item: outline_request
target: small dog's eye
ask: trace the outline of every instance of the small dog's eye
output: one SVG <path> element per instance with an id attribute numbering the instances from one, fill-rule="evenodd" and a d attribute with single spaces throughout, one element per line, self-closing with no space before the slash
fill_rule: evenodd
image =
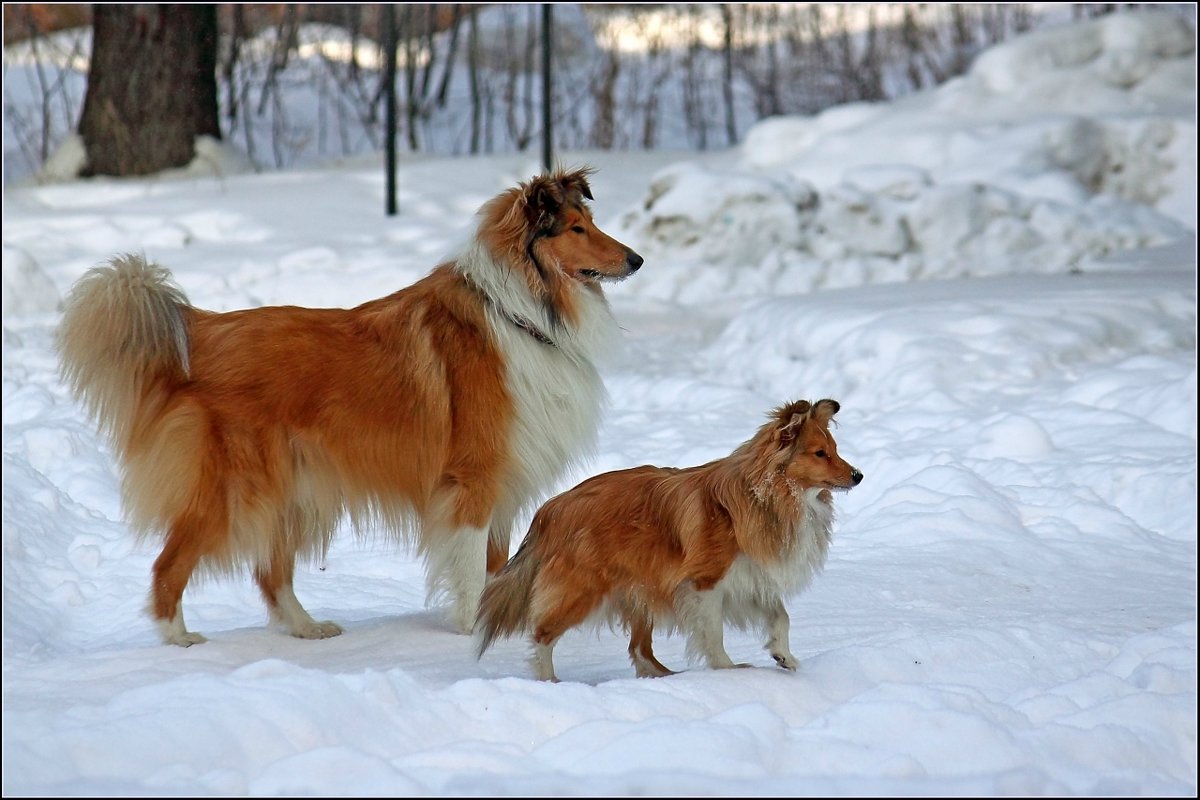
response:
<path id="1" fill-rule="evenodd" d="M 582 234 L 586 232 L 584 228 L 580 226 L 576 225 L 571 228 L 572 232 Z"/>
<path id="2" fill-rule="evenodd" d="M 814 453 L 815 456 L 821 458 L 826 458 L 827 456 L 826 452 L 822 448 Z"/>

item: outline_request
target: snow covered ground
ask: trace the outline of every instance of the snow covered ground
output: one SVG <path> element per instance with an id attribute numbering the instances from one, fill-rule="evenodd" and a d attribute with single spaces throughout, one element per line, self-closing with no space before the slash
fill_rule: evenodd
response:
<path id="1" fill-rule="evenodd" d="M 481 202 L 538 170 L 532 157 L 406 160 L 399 173 L 401 215 L 384 218 L 380 159 L 263 175 L 236 172 L 218 150 L 200 169 L 151 180 L 94 180 L 4 190 L 3 222 L 3 794 L 314 795 L 1193 795 L 1197 792 L 1195 35 L 1186 22 L 1137 13 L 1036 33 L 989 51 L 963 79 L 902 101 L 761 122 L 742 148 L 718 154 L 565 152 L 566 164 L 593 163 L 596 219 L 648 258 L 642 272 L 609 292 L 627 341 L 603 372 L 611 396 L 594 459 L 574 477 L 637 464 L 692 465 L 730 452 L 783 400 L 837 398 L 839 449 L 867 478 L 842 497 L 828 565 L 807 592 L 788 601 L 798 672 L 775 669 L 757 634 L 727 632 L 729 654 L 760 668 L 636 680 L 618 633 L 570 632 L 556 650 L 557 686 L 531 681 L 524 641 L 502 641 L 482 658 L 424 598 L 422 566 L 411 553 L 346 532 L 325 562 L 299 571 L 296 590 L 312 614 L 346 627 L 337 639 L 302 642 L 265 627 L 266 613 L 248 577 L 192 585 L 185 596 L 190 625 L 211 641 L 188 649 L 162 646 L 144 610 L 154 547 L 135 544 L 120 516 L 117 470 L 106 445 L 58 381 L 51 343 L 61 296 L 87 268 L 122 250 L 142 251 L 172 268 L 194 304 L 220 311 L 265 304 L 350 306 L 413 282 L 463 241 Z M 687 668 L 682 638 L 661 636 L 656 651 L 667 666 Z"/>

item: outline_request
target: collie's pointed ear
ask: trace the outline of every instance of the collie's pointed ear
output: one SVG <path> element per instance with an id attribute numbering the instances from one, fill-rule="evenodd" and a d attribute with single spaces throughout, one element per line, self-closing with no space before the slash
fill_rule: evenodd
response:
<path id="1" fill-rule="evenodd" d="M 549 176 L 537 176 L 525 185 L 523 192 L 527 217 L 535 230 L 545 230 L 552 227 L 564 203 L 564 190 L 561 182 Z"/>
<path id="2" fill-rule="evenodd" d="M 594 200 L 587 178 L 595 172 L 594 168 L 588 167 L 582 167 L 568 172 L 561 172 L 558 177 L 564 191 L 568 193 L 577 192 L 588 200 Z"/>

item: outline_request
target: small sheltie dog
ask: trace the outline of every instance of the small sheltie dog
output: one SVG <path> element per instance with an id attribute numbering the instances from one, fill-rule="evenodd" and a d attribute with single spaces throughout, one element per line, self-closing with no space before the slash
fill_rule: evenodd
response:
<path id="1" fill-rule="evenodd" d="M 348 310 L 279 306 L 218 313 L 192 307 L 165 269 L 136 255 L 120 255 L 84 274 L 69 295 L 57 337 L 63 378 L 109 436 L 122 469 L 122 497 L 131 526 L 141 534 L 161 533 L 164 545 L 153 566 L 149 611 L 166 643 L 186 646 L 206 640 L 185 628 L 181 597 L 195 569 L 221 574 L 249 568 L 266 602 L 272 622 L 303 639 L 336 636 L 340 626 L 312 619 L 292 591 L 295 559 L 324 556 L 339 520 L 347 516 L 357 529 L 376 524 L 415 547 L 425 561 L 429 596 L 449 594 L 458 630 L 470 632 L 487 575 L 507 561 L 512 524 L 523 510 L 531 510 L 594 442 L 604 390 L 594 360 L 619 334 L 600 283 L 625 278 L 642 266 L 643 258 L 596 227 L 588 206 L 590 167 L 542 174 L 491 199 L 478 213 L 476 232 L 461 254 L 407 288 Z"/>
<path id="2" fill-rule="evenodd" d="M 532 630 L 534 672 L 538 679 L 556 681 L 552 658 L 553 646 L 565 631 L 594 618 L 621 625 L 630 635 L 629 654 L 639 678 L 673 674 L 652 653 L 652 634 L 656 623 L 683 629 L 688 638 L 688 652 L 718 669 L 750 665 L 733 663 L 723 645 L 723 624 L 765 627 L 767 649 L 779 666 L 794 670 L 798 664 L 789 647 L 789 618 L 782 599 L 803 589 L 824 564 L 831 537 L 833 514 L 831 490 L 846 490 L 860 483 L 864 475 L 840 457 L 828 425 L 840 404 L 824 398 L 814 404 L 800 400 L 778 408 L 752 438 L 724 458 L 690 468 L 643 466 L 600 474 L 547 501 L 535 515 L 520 549 L 484 589 L 476 625 L 480 657 L 498 638 Z"/>

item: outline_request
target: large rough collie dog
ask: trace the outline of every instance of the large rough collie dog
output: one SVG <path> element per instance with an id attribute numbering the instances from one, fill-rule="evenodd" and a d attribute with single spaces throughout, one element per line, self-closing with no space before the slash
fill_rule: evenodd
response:
<path id="1" fill-rule="evenodd" d="M 294 560 L 324 553 L 343 514 L 357 525 L 374 522 L 413 542 L 426 561 L 430 594 L 449 593 L 458 629 L 470 632 L 487 572 L 499 570 L 507 559 L 511 525 L 523 509 L 532 508 L 594 441 L 603 389 L 593 357 L 619 334 L 599 284 L 627 277 L 644 259 L 597 228 L 588 207 L 590 168 L 540 175 L 483 205 L 474 238 L 461 255 L 406 289 L 348 310 L 272 307 L 218 313 L 192 308 L 164 269 L 137 256 L 120 256 L 84 275 L 71 292 L 58 335 L 64 378 L 109 435 L 121 462 L 125 511 L 136 531 L 163 533 L 164 546 L 153 567 L 150 609 L 165 642 L 186 646 L 205 640 L 185 627 L 180 598 L 195 568 L 222 573 L 249 567 L 276 622 L 303 639 L 339 635 L 339 626 L 310 618 L 293 593 Z"/>
<path id="2" fill-rule="evenodd" d="M 596 615 L 622 625 L 630 635 L 629 654 L 639 678 L 672 674 L 652 653 L 652 631 L 657 622 L 684 629 L 690 654 L 702 656 L 713 669 L 736 667 L 723 645 L 723 622 L 743 627 L 760 623 L 767 631 L 766 648 L 780 666 L 792 670 L 798 665 L 789 648 L 789 618 L 781 599 L 802 589 L 824 563 L 831 535 L 832 490 L 846 490 L 862 481 L 862 473 L 840 458 L 828 425 L 840 404 L 824 398 L 813 404 L 800 400 L 778 408 L 753 437 L 724 458 L 686 469 L 645 466 L 600 474 L 549 500 L 535 515 L 526 538 L 514 556 L 484 590 L 476 626 L 480 656 L 497 638 L 532 629 L 536 678 L 556 681 L 551 652 L 562 633 Z"/>

